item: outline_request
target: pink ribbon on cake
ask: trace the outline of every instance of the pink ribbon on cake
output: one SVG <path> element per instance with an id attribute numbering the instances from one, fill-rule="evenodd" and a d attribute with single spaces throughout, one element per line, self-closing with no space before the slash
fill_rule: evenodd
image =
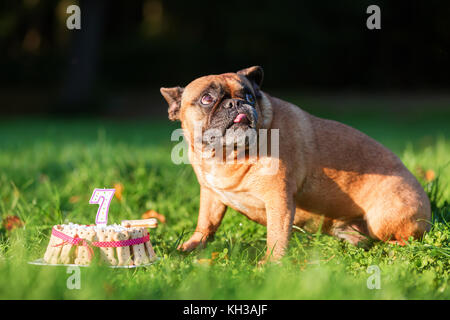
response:
<path id="1" fill-rule="evenodd" d="M 77 245 L 81 245 L 87 247 L 89 251 L 89 258 L 91 258 L 94 253 L 93 254 L 93 249 L 91 248 L 86 240 L 78 237 L 74 238 L 63 233 L 59 231 L 54 228 L 52 228 L 52 235 L 53 235 L 63 240 L 63 242 L 59 244 L 52 246 L 55 247 L 61 246 L 67 244 Z"/>
<path id="2" fill-rule="evenodd" d="M 98 247 L 122 247 L 135 245 L 147 242 L 149 241 L 149 233 L 145 236 L 140 238 L 116 241 L 99 241 L 89 243 L 93 246 Z M 74 238 L 63 233 L 53 228 L 51 234 L 63 240 L 64 241 L 60 244 L 54 246 L 60 246 L 65 244 L 80 245 L 87 246 L 92 252 L 92 249 L 89 244 L 86 240 L 78 237 Z"/>
<path id="3" fill-rule="evenodd" d="M 139 238 L 125 240 L 115 241 L 94 242 L 92 242 L 92 245 L 98 247 L 123 247 L 128 246 L 135 245 L 147 242 L 149 241 L 149 234 L 146 235 L 146 236 Z"/>

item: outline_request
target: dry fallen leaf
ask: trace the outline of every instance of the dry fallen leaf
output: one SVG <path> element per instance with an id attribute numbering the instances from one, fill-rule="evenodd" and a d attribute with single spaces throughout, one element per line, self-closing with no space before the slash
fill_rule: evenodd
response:
<path id="1" fill-rule="evenodd" d="M 212 252 L 211 254 L 211 258 L 212 260 L 216 260 L 219 256 L 220 253 L 218 252 Z"/>
<path id="2" fill-rule="evenodd" d="M 435 178 L 435 172 L 431 169 L 430 169 L 425 172 L 425 180 L 428 182 L 430 182 L 434 180 Z"/>
<path id="3" fill-rule="evenodd" d="M 212 252 L 211 255 L 211 259 L 213 260 L 217 260 L 219 258 L 220 252 Z M 223 258 L 226 259 L 228 259 L 228 257 L 227 253 L 226 253 Z"/>
<path id="4" fill-rule="evenodd" d="M 16 228 L 18 228 L 23 227 L 24 223 L 19 217 L 10 215 L 3 219 L 3 224 L 6 230 L 10 231 Z"/>
<path id="5" fill-rule="evenodd" d="M 142 219 L 156 218 L 157 219 L 162 223 L 166 223 L 166 219 L 165 216 L 153 210 L 149 210 L 142 214 Z"/>
<path id="6" fill-rule="evenodd" d="M 80 198 L 80 196 L 71 196 L 69 199 L 69 203 L 73 203 L 72 204 L 79 202 Z"/>
<path id="7" fill-rule="evenodd" d="M 124 189 L 124 188 L 123 184 L 119 183 L 115 183 L 117 184 L 114 184 L 115 193 L 115 197 L 120 201 L 122 201 L 122 193 Z"/>
<path id="8" fill-rule="evenodd" d="M 198 264 L 207 265 L 211 265 L 212 263 L 212 259 L 198 259 L 197 262 Z"/>
<path id="9" fill-rule="evenodd" d="M 421 167 L 419 166 L 418 165 L 415 169 L 416 174 L 421 178 L 428 182 L 430 182 L 434 180 L 436 176 L 435 172 L 431 169 L 425 170 Z"/>

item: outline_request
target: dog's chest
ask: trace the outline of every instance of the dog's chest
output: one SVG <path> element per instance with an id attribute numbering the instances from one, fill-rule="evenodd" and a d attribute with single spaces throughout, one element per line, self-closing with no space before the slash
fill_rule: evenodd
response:
<path id="1" fill-rule="evenodd" d="M 264 209 L 264 202 L 260 200 L 250 193 L 241 191 L 233 190 L 233 188 L 224 188 L 223 184 L 213 175 L 213 174 L 209 173 L 204 175 L 206 185 L 211 189 L 217 194 L 223 203 L 239 211 L 248 215 L 252 213 L 252 211 L 257 210 Z"/>

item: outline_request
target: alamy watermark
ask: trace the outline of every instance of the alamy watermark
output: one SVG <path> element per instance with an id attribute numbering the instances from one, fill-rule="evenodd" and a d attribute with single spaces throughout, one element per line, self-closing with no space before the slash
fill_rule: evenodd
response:
<path id="1" fill-rule="evenodd" d="M 279 129 L 229 129 L 225 130 L 225 133 L 218 129 L 213 129 L 203 130 L 202 121 L 194 123 L 194 134 L 193 139 L 190 139 L 183 134 L 183 129 L 177 129 L 172 132 L 171 141 L 179 141 L 172 149 L 171 156 L 172 162 L 176 164 L 192 164 L 199 163 L 205 160 L 212 160 L 226 164 L 247 163 L 254 163 L 258 162 L 261 166 L 260 174 L 265 175 L 273 175 L 277 173 L 279 168 Z M 193 150 L 193 156 L 188 157 L 191 142 Z"/>
<path id="2" fill-rule="evenodd" d="M 372 14 L 367 18 L 366 23 L 366 25 L 369 30 L 380 29 L 381 29 L 381 10 L 379 6 L 375 5 L 369 5 L 366 11 L 367 14 Z"/>
<path id="3" fill-rule="evenodd" d="M 380 268 L 376 265 L 371 265 L 366 269 L 367 273 L 371 274 L 368 278 L 366 284 L 367 284 L 367 288 L 371 290 L 376 289 L 381 289 L 381 272 Z"/>
<path id="4" fill-rule="evenodd" d="M 81 272 L 80 267 L 76 266 L 70 266 L 69 268 L 68 266 L 66 273 L 71 274 L 67 279 L 66 283 L 67 289 L 72 290 L 76 289 L 79 290 L 81 289 Z"/>
<path id="5" fill-rule="evenodd" d="M 69 30 L 73 30 L 75 29 L 80 30 L 81 28 L 81 10 L 79 6 L 77 5 L 71 5 L 67 7 L 66 12 L 66 13 L 71 15 L 66 19 L 66 25 Z"/>

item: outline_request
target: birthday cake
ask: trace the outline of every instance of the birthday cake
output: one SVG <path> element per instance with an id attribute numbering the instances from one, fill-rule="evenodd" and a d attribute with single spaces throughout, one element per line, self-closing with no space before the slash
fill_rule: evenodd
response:
<path id="1" fill-rule="evenodd" d="M 122 225 L 81 225 L 72 223 L 53 226 L 51 236 L 44 257 L 44 262 L 48 264 L 66 264 L 89 265 L 96 254 L 100 254 L 100 261 L 112 266 L 136 266 L 148 264 L 156 259 L 156 255 L 151 244 L 149 234 L 145 224 L 133 223 L 133 220 L 122 222 Z"/>

